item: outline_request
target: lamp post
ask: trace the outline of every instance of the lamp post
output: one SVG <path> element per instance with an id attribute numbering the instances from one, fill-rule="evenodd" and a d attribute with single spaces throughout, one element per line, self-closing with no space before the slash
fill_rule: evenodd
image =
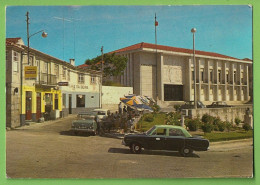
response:
<path id="1" fill-rule="evenodd" d="M 196 92 L 196 68 L 195 53 L 195 36 L 196 28 L 192 28 L 191 31 L 193 35 L 193 59 L 194 73 L 194 108 L 197 109 L 197 105 Z"/>
<path id="2" fill-rule="evenodd" d="M 42 32 L 42 37 L 45 38 L 49 35 L 43 30 L 41 30 L 31 35 L 29 33 L 29 23 L 30 25 L 29 20 L 29 14 L 28 10 L 26 14 L 27 20 L 26 18 L 27 28 L 27 46 L 28 44 L 27 50 L 27 54 L 28 66 L 30 62 L 29 61 L 30 44 L 30 38 L 35 35 L 41 32 Z"/>
<path id="3" fill-rule="evenodd" d="M 102 109 L 102 88 L 103 74 L 103 59 L 104 61 L 103 57 L 104 59 L 103 54 L 103 45 L 101 48 L 101 54 L 102 58 L 101 65 L 101 78 L 100 82 L 101 80 L 100 89 L 101 92 L 100 93 L 100 106 Z"/>
<path id="4" fill-rule="evenodd" d="M 31 35 L 29 33 L 29 12 L 27 11 L 26 15 L 27 31 L 27 56 L 28 66 L 30 63 L 30 59 L 29 55 L 30 49 L 30 38 L 35 35 L 41 32 L 42 32 L 42 37 L 45 38 L 49 35 L 43 30 L 41 30 Z M 24 119 L 22 115 L 23 113 L 23 56 L 22 58 L 23 54 L 22 52 L 21 57 L 21 65 L 20 65 L 21 67 L 20 72 L 21 70 L 20 81 L 22 82 L 20 82 L 21 104 L 21 111 L 20 124 L 23 125 L 24 125 Z"/>

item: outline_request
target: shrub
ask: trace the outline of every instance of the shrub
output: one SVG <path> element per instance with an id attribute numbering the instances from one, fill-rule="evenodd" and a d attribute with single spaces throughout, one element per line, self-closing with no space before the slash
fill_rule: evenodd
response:
<path id="1" fill-rule="evenodd" d="M 197 119 L 186 119 L 185 122 L 185 126 L 191 131 L 198 131 L 196 130 L 200 127 L 201 123 L 200 119 L 196 118 Z"/>
<path id="2" fill-rule="evenodd" d="M 142 120 L 149 122 L 153 122 L 154 120 L 154 118 L 152 114 L 146 114 L 145 116 L 144 114 L 144 119 Z"/>
<path id="3" fill-rule="evenodd" d="M 251 125 L 247 123 L 244 123 L 243 125 L 243 129 L 246 131 L 250 131 L 248 130 L 252 129 Z"/>
<path id="4" fill-rule="evenodd" d="M 220 118 L 218 117 L 214 117 L 213 123 L 213 127 L 214 131 L 219 131 L 219 126 L 222 122 Z"/>
<path id="5" fill-rule="evenodd" d="M 240 119 L 236 117 L 235 119 L 235 123 L 238 127 L 241 122 L 241 120 Z"/>
<path id="6" fill-rule="evenodd" d="M 201 127 L 201 129 L 204 131 L 202 132 L 209 133 L 213 130 L 214 127 L 213 124 L 206 122 L 208 123 L 203 123 Z"/>
<path id="7" fill-rule="evenodd" d="M 217 123 L 218 130 L 222 132 L 224 131 L 226 127 L 226 123 L 222 121 L 221 121 Z"/>
<path id="8" fill-rule="evenodd" d="M 225 124 L 228 131 L 229 132 L 232 127 L 232 123 L 228 121 L 226 121 Z"/>
<path id="9" fill-rule="evenodd" d="M 213 124 L 214 118 L 215 117 L 208 115 L 210 114 L 204 114 L 201 119 L 203 123 L 208 123 Z"/>

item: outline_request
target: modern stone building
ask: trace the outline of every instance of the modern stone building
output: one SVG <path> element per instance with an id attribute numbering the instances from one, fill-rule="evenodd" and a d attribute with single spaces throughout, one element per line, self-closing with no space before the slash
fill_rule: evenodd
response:
<path id="1" fill-rule="evenodd" d="M 146 43 L 141 43 L 113 51 L 118 54 L 122 55 L 128 58 L 128 63 L 123 76 L 118 77 L 114 77 L 110 79 L 119 82 L 123 85 L 133 87 L 134 94 L 146 95 L 154 98 L 160 106 L 165 106 L 172 104 L 181 103 L 194 100 L 194 73 L 193 50 Z M 205 104 L 209 104 L 214 101 L 225 101 L 231 104 L 248 102 L 252 96 L 252 60 L 248 59 L 240 59 L 216 53 L 196 50 L 196 94 L 197 100 L 204 102 Z"/>
<path id="2" fill-rule="evenodd" d="M 37 121 L 42 117 L 54 119 L 88 109 L 91 109 L 100 107 L 100 91 L 101 87 L 100 80 L 100 72 L 79 68 L 75 66 L 75 61 L 71 59 L 69 63 L 46 54 L 32 48 L 30 48 L 30 59 L 28 64 L 27 51 L 27 46 L 25 46 L 21 38 L 7 38 L 6 41 L 6 127 L 17 127 L 25 124 L 26 121 Z"/>

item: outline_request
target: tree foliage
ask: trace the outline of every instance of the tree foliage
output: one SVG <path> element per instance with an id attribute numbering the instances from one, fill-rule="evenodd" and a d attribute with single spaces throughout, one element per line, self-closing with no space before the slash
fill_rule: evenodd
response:
<path id="1" fill-rule="evenodd" d="M 103 62 L 104 60 L 103 67 L 103 72 L 105 77 L 112 76 L 117 76 L 122 75 L 127 65 L 127 58 L 123 56 L 119 55 L 117 55 L 114 53 L 110 54 L 104 54 L 103 57 Z M 102 56 L 100 55 L 95 58 L 91 59 L 87 59 L 85 62 L 85 64 L 90 65 L 90 68 L 94 70 L 101 70 L 101 66 Z"/>

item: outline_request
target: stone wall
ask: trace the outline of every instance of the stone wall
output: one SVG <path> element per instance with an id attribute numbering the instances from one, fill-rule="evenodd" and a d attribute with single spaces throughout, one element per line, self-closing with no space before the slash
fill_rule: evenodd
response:
<path id="1" fill-rule="evenodd" d="M 246 115 L 246 111 L 249 107 L 250 112 L 250 116 L 254 115 L 253 114 L 253 106 L 249 104 L 249 105 L 244 106 L 240 106 L 223 108 L 212 108 L 194 109 L 189 110 L 189 117 L 195 118 L 197 117 L 201 118 L 204 114 L 208 114 L 212 116 L 218 117 L 222 120 L 225 121 L 229 121 L 235 124 L 235 118 L 239 118 L 243 123 L 244 121 L 244 116 Z M 251 126 L 253 126 L 253 122 L 252 120 Z"/>

